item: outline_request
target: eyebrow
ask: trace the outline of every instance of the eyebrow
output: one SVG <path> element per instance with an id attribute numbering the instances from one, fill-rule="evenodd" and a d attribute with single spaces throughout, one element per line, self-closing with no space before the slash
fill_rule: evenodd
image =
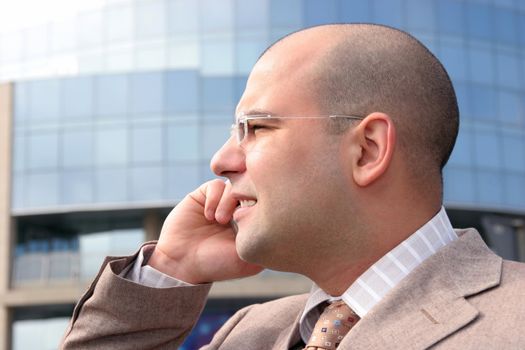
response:
<path id="1" fill-rule="evenodd" d="M 278 115 L 275 113 L 267 110 L 259 109 L 253 109 L 246 111 L 242 112 L 242 115 L 273 115 L 271 116 Z"/>

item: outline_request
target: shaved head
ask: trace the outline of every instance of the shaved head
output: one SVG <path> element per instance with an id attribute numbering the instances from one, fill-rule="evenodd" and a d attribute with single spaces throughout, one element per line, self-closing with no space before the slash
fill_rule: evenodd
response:
<path id="1" fill-rule="evenodd" d="M 450 78 L 437 58 L 424 46 L 409 34 L 386 26 L 367 24 L 335 24 L 309 28 L 286 36 L 270 47 L 263 56 L 269 52 L 293 49 L 297 42 L 312 46 L 311 55 L 302 59 L 314 62 L 307 75 L 308 89 L 312 91 L 321 112 L 327 114 L 344 114 L 366 116 L 374 112 L 381 112 L 390 116 L 396 126 L 398 137 L 398 148 L 406 159 L 412 173 L 420 179 L 435 175 L 441 179 L 441 170 L 448 160 L 456 139 L 459 123 L 459 113 L 455 94 Z M 344 120 L 337 120 L 338 125 L 330 127 L 331 131 L 340 132 L 345 130 Z"/>

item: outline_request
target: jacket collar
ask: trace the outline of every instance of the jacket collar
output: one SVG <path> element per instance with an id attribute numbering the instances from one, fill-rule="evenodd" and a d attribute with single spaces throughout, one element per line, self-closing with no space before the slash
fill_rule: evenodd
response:
<path id="1" fill-rule="evenodd" d="M 351 331 L 344 339 L 338 349 L 426 349 L 474 320 L 480 312 L 465 299 L 469 296 L 500 284 L 502 259 L 490 251 L 475 229 L 457 230 L 459 238 L 442 249 L 424 262 L 387 294 Z"/>

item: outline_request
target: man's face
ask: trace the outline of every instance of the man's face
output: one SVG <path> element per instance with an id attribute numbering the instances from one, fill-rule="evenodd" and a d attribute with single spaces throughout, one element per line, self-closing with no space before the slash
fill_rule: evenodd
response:
<path id="1" fill-rule="evenodd" d="M 256 127 L 246 144 L 239 146 L 232 136 L 215 155 L 211 164 L 212 170 L 218 175 L 228 177 L 232 184 L 232 195 L 242 203 L 233 215 L 238 227 L 236 242 L 238 253 L 245 260 L 275 269 L 294 270 L 292 265 L 300 264 L 314 247 L 329 244 L 322 241 L 322 235 L 334 222 L 338 204 L 345 191 L 343 183 L 338 137 L 325 132 L 327 120 L 315 119 L 286 119 L 282 120 L 258 120 L 252 124 Z M 301 72 L 278 59 L 275 55 L 266 54 L 257 64 L 251 74 L 245 91 L 237 107 L 237 114 L 267 114 L 283 116 L 315 116 L 320 114 L 314 98 L 306 87 L 308 83 Z"/>

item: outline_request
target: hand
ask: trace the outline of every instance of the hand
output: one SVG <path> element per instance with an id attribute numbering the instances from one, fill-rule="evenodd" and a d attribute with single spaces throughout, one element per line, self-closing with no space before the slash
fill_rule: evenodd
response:
<path id="1" fill-rule="evenodd" d="M 235 232 L 230 223 L 234 211 L 237 206 L 238 202 L 230 196 L 231 184 L 217 179 L 205 183 L 188 195 L 170 212 L 163 225 L 159 240 L 148 264 L 156 269 L 180 280 L 194 284 L 204 283 L 250 276 L 259 273 L 263 268 L 259 266 L 242 261 L 237 254 L 235 246 Z"/>

